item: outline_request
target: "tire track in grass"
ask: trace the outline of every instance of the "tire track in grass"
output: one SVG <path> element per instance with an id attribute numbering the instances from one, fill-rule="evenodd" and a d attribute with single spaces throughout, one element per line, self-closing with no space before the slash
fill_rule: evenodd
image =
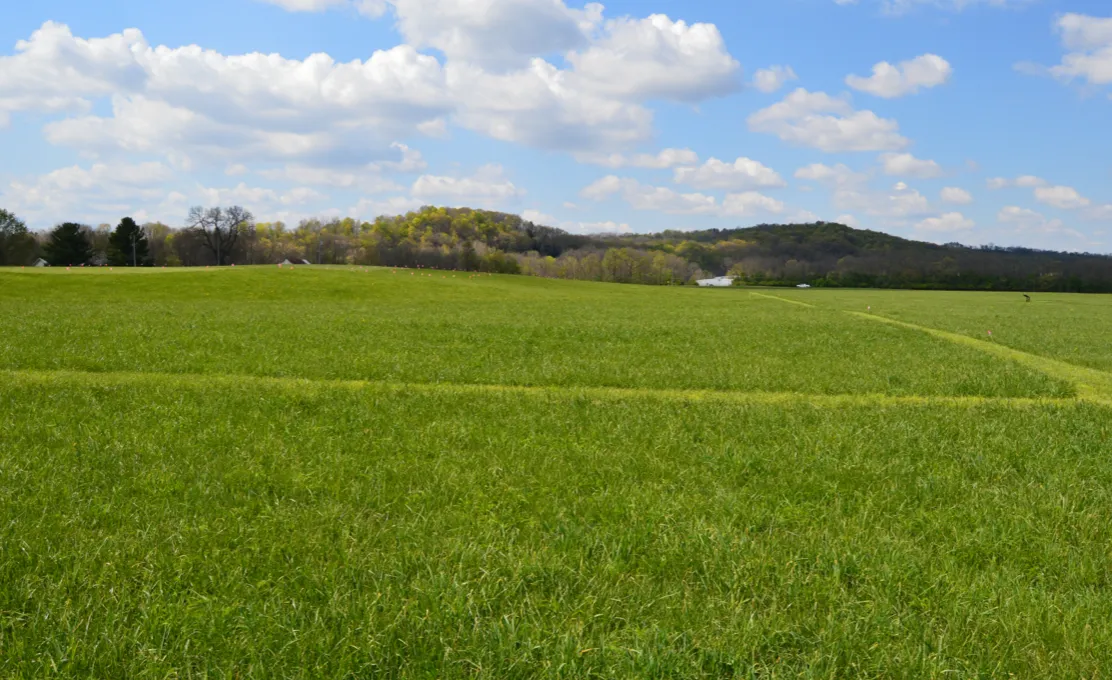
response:
<path id="1" fill-rule="evenodd" d="M 986 405 L 997 405 L 1015 408 L 1033 408 L 1051 405 L 1064 406 L 1078 403 L 1076 398 L 986 397 L 974 396 L 899 396 L 879 394 L 828 394 L 777 392 L 758 392 L 569 386 L 523 386 L 500 384 L 436 383 L 412 383 L 381 381 L 339 380 L 232 375 L 142 372 L 97 372 L 62 370 L 5 370 L 0 370 L 0 395 L 9 387 L 55 385 L 75 386 L 83 388 L 104 388 L 138 386 L 155 390 L 204 387 L 216 387 L 224 389 L 249 388 L 292 390 L 308 393 L 324 389 L 376 389 L 409 393 L 488 394 L 508 394 L 620 401 L 643 398 L 680 402 L 708 402 L 792 406 L 808 405 L 819 408 L 841 408 L 867 406 L 946 406 L 958 408 L 971 408 Z"/>
<path id="2" fill-rule="evenodd" d="M 1004 345 L 959 334 L 857 311 L 846 311 L 846 313 L 861 318 L 902 328 L 917 330 L 947 341 L 967 346 L 1000 358 L 1011 360 L 1055 378 L 1072 384 L 1077 390 L 1079 399 L 1112 407 L 1112 374 L 1096 369 L 1079 366 L 1062 361 L 1014 349 Z"/>
<path id="3" fill-rule="evenodd" d="M 750 292 L 751 296 L 779 301 L 785 303 L 801 306 L 808 308 L 816 308 L 815 305 L 803 302 L 772 295 L 754 292 Z"/>

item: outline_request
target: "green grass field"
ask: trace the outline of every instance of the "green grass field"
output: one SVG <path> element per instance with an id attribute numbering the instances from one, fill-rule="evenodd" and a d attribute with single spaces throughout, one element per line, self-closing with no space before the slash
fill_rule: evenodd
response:
<path id="1" fill-rule="evenodd" d="M 384 269 L 238 268 L 219 271 L 0 271 L 0 677 L 273 678 L 836 678 L 1103 677 L 1112 663 L 1112 353 L 1107 347 L 1112 298 L 1007 294 L 659 288 Z"/>

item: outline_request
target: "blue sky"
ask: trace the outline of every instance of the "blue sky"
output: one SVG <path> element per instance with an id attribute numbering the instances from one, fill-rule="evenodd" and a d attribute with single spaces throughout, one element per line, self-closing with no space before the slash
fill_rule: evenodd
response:
<path id="1" fill-rule="evenodd" d="M 773 0 L 734 2 L 644 0 L 593 4 L 564 0 L 173 0 L 159 2 L 39 0 L 0 8 L 0 176 L 0 203 L 40 229 L 64 220 L 116 223 L 124 214 L 179 225 L 191 205 L 242 204 L 264 220 L 393 214 L 427 203 L 503 209 L 576 232 L 707 228 L 822 219 L 928 240 L 1112 252 L 1112 8 L 1095 0 Z"/>

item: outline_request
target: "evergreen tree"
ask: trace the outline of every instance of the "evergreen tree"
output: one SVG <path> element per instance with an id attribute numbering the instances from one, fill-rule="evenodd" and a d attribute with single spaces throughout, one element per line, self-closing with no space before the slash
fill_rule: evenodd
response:
<path id="1" fill-rule="evenodd" d="M 108 254 L 108 264 L 115 266 L 141 266 L 147 264 L 149 259 L 149 251 L 147 238 L 143 229 L 131 217 L 124 217 L 109 238 Z"/>
<path id="2" fill-rule="evenodd" d="M 50 234 L 49 240 L 44 247 L 45 258 L 51 265 L 58 266 L 80 265 L 88 263 L 93 255 L 93 250 L 82 225 L 74 223 L 63 223 L 55 228 Z"/>
<path id="3" fill-rule="evenodd" d="M 464 240 L 460 252 L 460 267 L 467 271 L 474 271 L 478 269 L 480 260 L 472 243 L 470 240 Z"/>

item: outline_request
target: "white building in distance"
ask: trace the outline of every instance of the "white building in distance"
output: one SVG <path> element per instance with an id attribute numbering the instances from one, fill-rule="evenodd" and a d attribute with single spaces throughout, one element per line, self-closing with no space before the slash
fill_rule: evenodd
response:
<path id="1" fill-rule="evenodd" d="M 697 280 L 697 285 L 701 287 L 729 287 L 733 285 L 733 278 L 726 276 L 717 277 L 709 279 Z"/>

